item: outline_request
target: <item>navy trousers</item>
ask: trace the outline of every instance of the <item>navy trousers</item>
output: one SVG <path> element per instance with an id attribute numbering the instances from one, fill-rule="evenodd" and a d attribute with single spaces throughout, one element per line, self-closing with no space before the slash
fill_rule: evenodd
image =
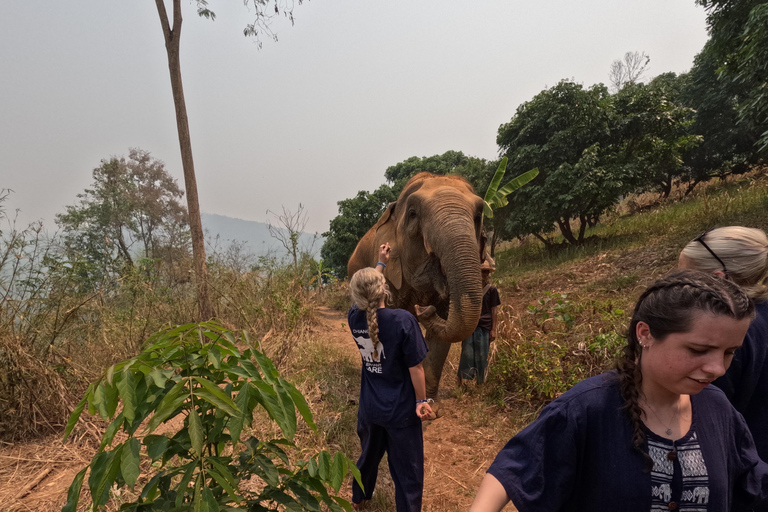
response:
<path id="1" fill-rule="evenodd" d="M 356 465 L 360 471 L 365 493 L 353 478 L 352 485 L 352 502 L 357 503 L 371 499 L 376 483 L 379 464 L 385 452 L 388 454 L 388 462 L 396 493 L 396 512 L 420 512 L 422 507 L 423 483 L 423 437 L 421 424 L 400 428 L 389 428 L 364 422 L 358 418 L 357 432 L 361 443 L 362 453 Z"/>

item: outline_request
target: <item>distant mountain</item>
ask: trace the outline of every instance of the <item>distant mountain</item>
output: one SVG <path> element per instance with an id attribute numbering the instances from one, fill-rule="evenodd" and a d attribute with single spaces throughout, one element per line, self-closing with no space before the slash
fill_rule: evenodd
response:
<path id="1" fill-rule="evenodd" d="M 270 234 L 267 223 L 239 219 L 215 214 L 201 213 L 201 218 L 207 241 L 214 243 L 216 237 L 219 237 L 218 244 L 219 248 L 225 248 L 235 241 L 243 243 L 255 256 L 263 256 L 269 253 L 278 257 L 282 257 L 287 255 L 285 248 L 274 238 Z M 313 244 L 314 234 L 303 233 L 300 238 L 300 248 L 311 253 L 314 258 L 318 259 L 321 248 L 325 239 L 319 235 Z"/>

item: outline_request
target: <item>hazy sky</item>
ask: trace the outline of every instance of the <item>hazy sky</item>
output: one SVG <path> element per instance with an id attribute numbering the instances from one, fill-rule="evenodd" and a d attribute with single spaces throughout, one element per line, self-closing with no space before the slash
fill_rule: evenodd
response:
<path id="1" fill-rule="evenodd" d="M 325 231 L 337 211 L 336 202 L 383 184 L 385 168 L 413 156 L 429 156 L 453 150 L 488 159 L 497 158 L 496 131 L 523 101 L 569 77 L 587 86 L 608 80 L 609 65 L 628 51 L 643 51 L 651 56 L 649 77 L 668 71 L 686 72 L 707 39 L 704 10 L 692 0 L 334 0 L 306 0 L 295 8 L 295 27 L 282 17 L 272 23 L 280 41 L 265 40 L 261 50 L 241 32 L 252 16 L 241 0 L 209 0 L 218 18 L 213 22 L 197 17 L 192 1 L 183 0 L 182 69 L 202 211 L 264 222 L 267 210 L 295 209 L 300 201 L 309 213 L 308 231 Z M 0 187 L 15 190 L 5 207 L 20 208 L 23 223 L 43 218 L 45 225 L 54 229 L 54 217 L 91 183 L 91 173 L 104 157 L 127 155 L 129 146 L 151 151 L 184 186 L 163 36 L 153 0 L 81 0 L 75 1 L 5 0 L 0 18 Z"/>

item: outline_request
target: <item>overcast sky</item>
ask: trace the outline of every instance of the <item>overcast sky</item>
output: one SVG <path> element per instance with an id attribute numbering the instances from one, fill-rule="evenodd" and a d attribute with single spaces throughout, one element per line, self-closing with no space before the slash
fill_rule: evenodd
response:
<path id="1" fill-rule="evenodd" d="M 429 156 L 453 150 L 488 159 L 497 158 L 496 133 L 500 124 L 508 122 L 519 105 L 565 77 L 589 85 L 607 81 L 610 64 L 628 51 L 644 51 L 651 57 L 649 77 L 668 71 L 686 72 L 706 41 L 705 11 L 692 0 L 310 0 L 295 8 L 295 26 L 282 17 L 273 23 L 279 42 L 265 41 L 261 50 L 242 31 L 252 16 L 239 0 L 209 0 L 218 17 L 213 22 L 197 17 L 192 1 L 183 0 L 185 19 L 181 43 L 183 76 L 202 211 L 250 220 L 266 221 L 266 210 L 296 209 L 301 202 L 309 215 L 308 231 L 325 231 L 337 211 L 336 202 L 382 185 L 386 168 L 413 156 Z M 127 155 L 129 147 L 140 147 L 165 162 L 170 173 L 183 183 L 166 55 L 154 1 L 96 0 L 61 1 L 5 0 L 0 18 L 0 187 L 15 190 L 5 207 L 20 210 L 23 223 L 41 219 L 48 228 L 55 228 L 54 217 L 91 183 L 91 173 L 104 157 Z"/>

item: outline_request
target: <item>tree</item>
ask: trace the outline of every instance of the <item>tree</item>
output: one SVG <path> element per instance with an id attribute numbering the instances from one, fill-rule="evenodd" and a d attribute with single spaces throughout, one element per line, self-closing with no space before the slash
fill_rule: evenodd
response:
<path id="1" fill-rule="evenodd" d="M 85 260 L 88 266 L 89 280 L 93 283 L 112 275 L 122 275 L 127 267 L 134 267 L 134 258 L 141 250 L 147 258 L 160 258 L 162 253 L 168 254 L 167 247 L 178 244 L 184 249 L 187 226 L 185 209 L 179 202 L 183 194 L 174 180 L 165 169 L 163 162 L 152 158 L 148 152 L 135 148 L 130 150 L 128 159 L 115 157 L 101 161 L 101 165 L 93 170 L 93 186 L 77 196 L 80 200 L 78 204 L 66 206 L 66 213 L 57 215 L 56 221 L 63 231 L 63 242 L 70 261 Z"/>
<path id="2" fill-rule="evenodd" d="M 389 185 L 383 185 L 373 192 L 359 191 L 356 197 L 339 201 L 339 215 L 332 219 L 328 231 L 322 234 L 326 239 L 321 251 L 321 256 L 325 261 L 330 269 L 341 279 L 345 278 L 347 263 L 359 240 L 373 226 L 389 204 L 397 199 L 400 192 L 396 193 Z"/>
<path id="3" fill-rule="evenodd" d="M 208 276 L 203 233 L 187 112 L 182 81 L 180 59 L 180 44 L 182 25 L 181 0 L 170 0 L 172 4 L 172 24 L 165 4 L 166 0 L 155 0 L 161 24 L 167 54 L 172 92 L 174 102 L 187 201 L 197 288 L 199 315 L 202 320 L 210 319 L 214 313 L 208 290 Z M 270 19 L 282 12 L 293 21 L 292 2 L 284 0 L 245 0 L 245 5 L 252 5 L 255 20 L 244 29 L 244 35 L 258 38 L 261 33 L 265 33 L 275 38 L 274 34 L 270 29 Z M 210 19 L 215 19 L 215 13 L 209 9 L 207 0 L 196 0 L 198 15 Z"/>
<path id="4" fill-rule="evenodd" d="M 754 148 L 760 134 L 746 123 L 739 123 L 739 98 L 746 95 L 744 84 L 719 78 L 717 60 L 711 39 L 696 57 L 692 69 L 685 77 L 685 82 L 680 94 L 680 102 L 694 111 L 694 122 L 690 132 L 702 137 L 702 143 L 685 154 L 682 177 L 688 184 L 687 192 L 691 192 L 697 184 L 716 176 L 746 172 L 750 166 L 758 162 L 758 156 Z"/>
<path id="5" fill-rule="evenodd" d="M 531 233 L 549 246 L 553 242 L 545 237 L 556 224 L 566 241 L 574 245 L 583 241 L 586 227 L 629 189 L 631 172 L 626 166 L 620 165 L 612 158 L 611 99 L 605 86 L 600 84 L 585 90 L 581 84 L 565 80 L 518 107 L 516 114 L 510 122 L 500 126 L 497 138 L 501 153 L 509 158 L 508 170 L 517 175 L 535 168 L 539 168 L 539 176 L 516 193 L 514 204 L 505 211 L 505 236 L 522 236 Z M 574 233 L 570 225 L 574 219 L 580 222 L 578 233 Z"/>
<path id="6" fill-rule="evenodd" d="M 701 138 L 689 132 L 693 121 L 693 110 L 680 104 L 680 95 L 683 82 L 673 73 L 666 73 L 654 78 L 648 85 L 640 83 L 628 84 L 613 97 L 615 142 L 617 150 L 615 157 L 616 163 L 635 170 L 636 186 L 641 190 L 657 190 L 666 198 L 670 194 L 673 184 L 683 174 L 683 155 L 699 144 Z"/>
<path id="7" fill-rule="evenodd" d="M 271 236 L 279 242 L 286 250 L 293 260 L 294 271 L 298 274 L 299 266 L 298 260 L 300 253 L 299 242 L 308 220 L 307 215 L 302 204 L 299 203 L 297 210 L 292 212 L 283 206 L 281 215 L 267 210 L 267 215 L 272 215 L 276 221 L 275 225 L 268 219 L 267 224 Z"/>
<path id="8" fill-rule="evenodd" d="M 709 43 L 719 77 L 743 88 L 738 99 L 738 117 L 740 122 L 747 124 L 749 128 L 761 134 L 757 150 L 764 155 L 768 149 L 768 96 L 765 91 L 768 80 L 768 2 L 757 0 L 696 0 L 708 10 L 707 20 L 711 37 Z"/>
<path id="9" fill-rule="evenodd" d="M 618 59 L 613 61 L 610 68 L 609 77 L 614 92 L 619 92 L 626 84 L 634 84 L 638 82 L 642 79 L 644 74 L 648 69 L 648 65 L 650 61 L 650 57 L 643 52 L 636 52 L 627 52 L 624 56 L 623 60 Z"/>

